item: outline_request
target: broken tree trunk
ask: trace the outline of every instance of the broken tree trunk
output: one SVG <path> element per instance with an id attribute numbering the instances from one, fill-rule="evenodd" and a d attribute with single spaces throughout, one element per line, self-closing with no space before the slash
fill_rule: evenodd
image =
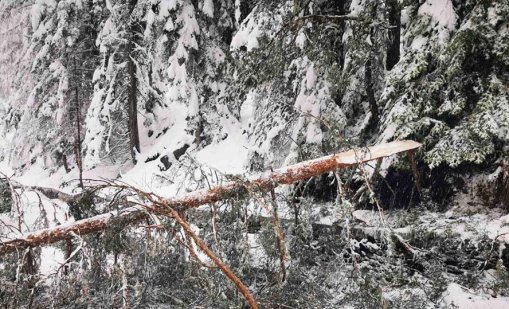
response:
<path id="1" fill-rule="evenodd" d="M 259 175 L 233 181 L 207 189 L 200 190 L 178 197 L 165 200 L 161 203 L 129 207 L 119 211 L 110 212 L 71 223 L 26 234 L 14 239 L 7 240 L 0 243 L 0 255 L 13 252 L 28 247 L 34 247 L 54 243 L 61 240 L 70 239 L 76 235 L 84 235 L 104 230 L 113 223 L 120 223 L 124 224 L 137 222 L 146 216 L 146 212 L 169 217 L 173 217 L 173 210 L 182 211 L 247 193 L 259 191 L 268 191 L 280 184 L 289 184 L 341 168 L 353 166 L 399 153 L 418 149 L 422 144 L 412 141 L 396 141 L 390 143 L 352 150 L 302 162 Z"/>

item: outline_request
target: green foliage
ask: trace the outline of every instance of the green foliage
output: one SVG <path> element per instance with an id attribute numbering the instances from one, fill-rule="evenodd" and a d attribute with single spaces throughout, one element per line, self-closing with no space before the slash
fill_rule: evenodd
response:
<path id="1" fill-rule="evenodd" d="M 10 186 L 10 185 L 6 180 L 2 179 L 0 179 L 0 213 L 6 213 L 10 212 L 13 205 L 13 201 L 12 192 Z"/>
<path id="2" fill-rule="evenodd" d="M 93 216 L 98 214 L 98 210 L 96 209 L 95 196 L 95 192 L 87 190 L 84 190 L 76 199 L 72 200 L 69 204 L 69 210 L 71 214 L 75 219 L 75 220 L 79 220 Z"/>
<path id="3" fill-rule="evenodd" d="M 507 100 L 509 96 L 508 88 L 504 84 L 505 77 L 499 69 L 505 66 L 504 53 L 498 46 L 500 42 L 506 40 L 509 34 L 501 28 L 498 21 L 507 11 L 507 5 L 492 4 L 474 5 L 467 21 L 463 22 L 445 47 L 438 45 L 431 45 L 434 39 L 428 25 L 420 21 L 407 30 L 407 37 L 427 41 L 422 50 L 414 52 L 417 57 L 401 59 L 403 71 L 394 74 L 397 87 L 391 89 L 386 97 L 388 103 L 383 121 L 382 138 L 414 138 L 425 142 L 427 151 L 424 156 L 426 162 L 432 169 L 443 163 L 454 168 L 464 163 L 486 163 L 496 157 L 507 140 L 509 110 Z"/>

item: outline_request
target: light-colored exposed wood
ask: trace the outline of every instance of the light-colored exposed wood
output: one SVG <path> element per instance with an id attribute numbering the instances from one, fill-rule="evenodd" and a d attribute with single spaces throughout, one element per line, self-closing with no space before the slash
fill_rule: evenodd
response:
<path id="1" fill-rule="evenodd" d="M 104 230 L 114 222 L 124 224 L 137 222 L 144 218 L 147 211 L 154 214 L 170 217 L 174 217 L 174 210 L 181 211 L 233 197 L 249 192 L 262 191 L 268 191 L 280 184 L 290 184 L 329 172 L 338 169 L 382 158 L 399 153 L 415 150 L 422 145 L 413 141 L 396 141 L 369 147 L 356 149 L 302 162 L 259 175 L 233 181 L 207 189 L 195 191 L 178 197 L 166 200 L 162 203 L 128 207 L 122 210 L 110 212 L 71 223 L 41 230 L 4 241 L 0 243 L 0 255 L 17 251 L 29 247 L 33 247 L 50 244 L 62 240 L 69 239 L 76 235 L 84 235 Z"/>

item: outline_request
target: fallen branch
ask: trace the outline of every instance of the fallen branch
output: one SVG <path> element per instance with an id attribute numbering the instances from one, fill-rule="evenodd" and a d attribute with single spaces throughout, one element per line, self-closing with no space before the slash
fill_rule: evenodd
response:
<path id="1" fill-rule="evenodd" d="M 271 192 L 272 206 L 273 215 L 272 222 L 276 233 L 277 241 L 277 247 L 279 254 L 281 274 L 280 281 L 282 284 L 286 279 L 286 263 L 288 256 L 287 252 L 284 237 L 284 233 L 280 221 L 278 213 L 278 206 L 276 198 L 275 192 L 272 188 Z"/>
<path id="2" fill-rule="evenodd" d="M 193 239 L 194 243 L 199 247 L 201 251 L 205 253 L 209 259 L 213 261 L 216 266 L 224 273 L 227 278 L 233 282 L 249 304 L 252 309 L 258 309 L 259 307 L 252 294 L 242 281 L 232 272 L 228 265 L 227 265 L 212 252 L 212 251 L 201 238 L 196 235 L 187 221 L 180 216 L 178 212 L 170 207 L 167 208 L 170 210 L 172 216 L 179 225 L 184 229 L 186 234 Z M 159 204 L 156 201 L 155 204 Z"/>
<path id="3" fill-rule="evenodd" d="M 357 21 L 361 20 L 359 17 L 350 15 L 307 15 L 299 17 L 298 17 L 293 20 L 294 23 L 296 23 L 309 20 L 321 22 L 337 22 L 350 21 L 352 20 Z"/>
<path id="4" fill-rule="evenodd" d="M 36 186 L 24 186 L 20 184 L 16 183 L 13 185 L 14 189 L 21 189 L 34 191 L 38 191 L 49 199 L 58 199 L 67 203 L 69 203 L 77 199 L 81 195 L 72 195 L 58 190 L 53 188 L 42 187 Z"/>
<path id="5" fill-rule="evenodd" d="M 203 205 L 208 204 L 251 192 L 268 191 L 281 184 L 290 184 L 342 168 L 349 166 L 353 166 L 370 161 L 419 148 L 422 144 L 412 141 L 396 141 L 390 143 L 352 150 L 327 156 L 320 158 L 303 162 L 259 175 L 233 181 L 207 189 L 195 191 L 176 198 L 168 199 L 161 203 L 128 207 L 122 210 L 110 212 L 71 223 L 26 234 L 14 239 L 4 241 L 0 243 L 0 255 L 6 254 L 27 248 L 50 244 L 59 241 L 72 238 L 74 234 L 79 235 L 84 235 L 104 230 L 113 223 L 129 224 L 137 222 L 146 217 L 146 211 L 154 214 L 173 217 L 174 211 L 180 212 Z"/>
<path id="6" fill-rule="evenodd" d="M 105 186 L 98 187 L 91 190 L 85 190 L 77 194 L 69 194 L 54 188 L 37 186 L 26 186 L 14 181 L 13 180 L 12 185 L 12 189 L 19 189 L 31 191 L 35 191 L 40 193 L 49 199 L 57 199 L 62 201 L 68 204 L 77 202 L 88 195 L 92 194 L 95 198 L 99 198 L 99 196 L 95 195 L 95 191 Z"/>

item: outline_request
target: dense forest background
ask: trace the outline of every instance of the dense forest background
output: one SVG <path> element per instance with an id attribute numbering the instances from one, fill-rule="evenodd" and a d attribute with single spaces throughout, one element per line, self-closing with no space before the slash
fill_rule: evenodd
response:
<path id="1" fill-rule="evenodd" d="M 98 180 L 117 181 L 167 198 L 202 188 L 348 149 L 411 138 L 424 145 L 413 156 L 397 155 L 369 165 L 337 171 L 264 194 L 249 194 L 186 212 L 185 217 L 195 231 L 250 289 L 262 308 L 422 308 L 464 306 L 509 307 L 509 159 L 509 1 L 469 0 L 57 0 L 0 0 L 0 169 L 1 173 L 0 238 L 5 241 L 30 231 L 71 222 L 125 206 L 130 197 L 111 191 L 93 189 Z M 0 302 L 4 307 L 51 308 L 244 308 L 245 300 L 232 283 L 217 270 L 173 219 L 153 216 L 132 228 L 118 223 L 101 233 L 73 239 L 47 247 L 23 250 L 0 257 Z M 41 186 L 81 197 L 72 201 L 44 193 Z M 277 211 L 281 221 L 280 230 L 271 219 L 270 213 Z"/>

